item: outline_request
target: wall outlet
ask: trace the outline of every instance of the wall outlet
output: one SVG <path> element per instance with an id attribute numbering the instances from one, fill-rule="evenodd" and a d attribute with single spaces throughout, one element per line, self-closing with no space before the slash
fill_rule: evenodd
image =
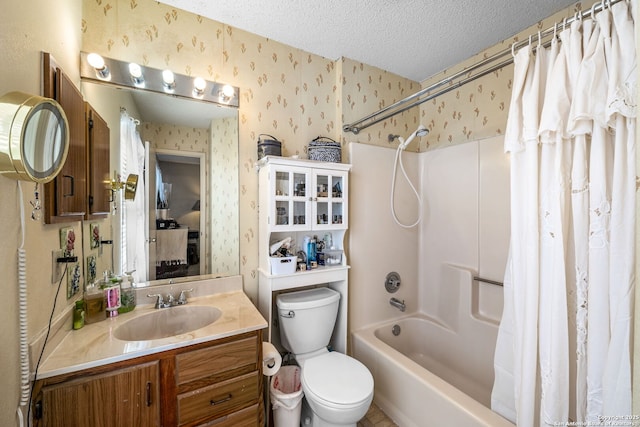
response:
<path id="1" fill-rule="evenodd" d="M 52 250 L 52 264 L 51 283 L 56 284 L 61 280 L 62 274 L 64 270 L 64 263 L 59 263 L 57 260 L 58 258 L 63 257 L 63 250 Z"/>

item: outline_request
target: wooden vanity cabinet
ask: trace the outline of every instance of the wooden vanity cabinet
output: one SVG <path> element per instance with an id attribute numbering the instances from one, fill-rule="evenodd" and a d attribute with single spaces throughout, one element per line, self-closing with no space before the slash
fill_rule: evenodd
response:
<path id="1" fill-rule="evenodd" d="M 256 427 L 264 425 L 263 381 L 262 368 L 262 331 L 254 331 L 230 337 L 73 373 L 45 379 L 37 382 L 34 394 L 33 426 L 82 426 L 119 427 L 124 425 L 139 426 L 177 426 Z"/>
<path id="2" fill-rule="evenodd" d="M 56 384 L 43 386 L 41 392 L 41 406 L 38 410 L 42 416 L 37 425 L 56 427 L 87 426 L 119 427 L 124 425 L 152 427 L 160 424 L 159 385 L 160 370 L 158 360 L 146 363 L 73 379 Z"/>
<path id="3" fill-rule="evenodd" d="M 262 392 L 262 375 L 257 357 L 261 343 L 255 335 L 178 354 L 175 359 L 175 371 L 177 403 L 177 426 L 195 426 L 214 419 L 227 418 L 238 410 L 257 405 L 259 401 L 255 398 Z"/>

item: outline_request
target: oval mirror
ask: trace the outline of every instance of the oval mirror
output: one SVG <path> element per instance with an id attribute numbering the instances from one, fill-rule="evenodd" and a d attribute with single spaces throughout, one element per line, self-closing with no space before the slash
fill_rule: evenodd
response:
<path id="1" fill-rule="evenodd" d="M 19 92 L 10 92 L 0 98 L 0 174 L 16 179 L 25 180 L 43 183 L 50 181 L 59 173 L 63 166 L 67 156 L 69 144 L 69 132 L 68 123 L 65 113 L 57 102 L 51 99 Z"/>

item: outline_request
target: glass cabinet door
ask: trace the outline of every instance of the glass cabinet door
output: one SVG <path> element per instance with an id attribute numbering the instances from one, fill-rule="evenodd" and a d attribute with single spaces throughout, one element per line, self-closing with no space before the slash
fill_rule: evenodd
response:
<path id="1" fill-rule="evenodd" d="M 307 191 L 309 180 L 309 170 L 289 168 L 283 168 L 281 169 L 275 169 L 272 176 L 274 183 L 272 187 L 274 195 L 275 206 L 272 206 L 271 217 L 276 219 L 270 222 L 275 230 L 291 230 L 308 228 L 310 224 L 308 220 L 310 213 L 310 207 L 309 198 Z"/>
<path id="2" fill-rule="evenodd" d="M 346 172 L 314 170 L 313 179 L 314 189 L 312 213 L 313 229 L 326 229 L 347 228 L 346 219 Z"/>

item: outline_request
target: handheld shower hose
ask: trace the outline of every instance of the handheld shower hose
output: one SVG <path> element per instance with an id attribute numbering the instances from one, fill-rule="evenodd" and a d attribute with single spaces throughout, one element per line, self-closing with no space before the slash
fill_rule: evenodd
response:
<path id="1" fill-rule="evenodd" d="M 412 228 L 419 224 L 422 218 L 422 198 L 409 178 L 404 167 L 401 154 L 402 152 L 416 136 L 421 137 L 428 135 L 428 130 L 421 124 L 405 141 L 402 137 L 398 137 L 400 143 L 396 150 L 391 186 L 390 205 L 392 216 L 396 224 L 404 228 Z M 400 168 L 411 189 L 415 195 L 418 202 L 418 216 L 415 222 L 411 224 L 402 223 L 397 216 L 395 209 L 394 203 L 395 187 L 398 163 L 400 164 Z M 390 134 L 390 139 L 393 137 Z"/>

